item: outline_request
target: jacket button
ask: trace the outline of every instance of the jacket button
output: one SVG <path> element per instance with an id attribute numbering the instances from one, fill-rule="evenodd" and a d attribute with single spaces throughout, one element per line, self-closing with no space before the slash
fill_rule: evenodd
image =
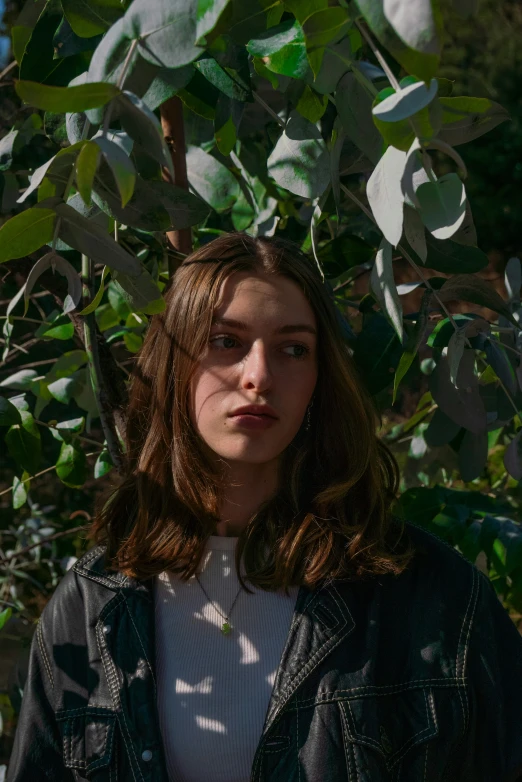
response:
<path id="1" fill-rule="evenodd" d="M 108 634 L 111 630 L 111 626 L 109 625 L 104 625 L 102 629 L 104 634 Z"/>
<path id="2" fill-rule="evenodd" d="M 143 751 L 142 756 L 141 756 L 143 761 L 147 762 L 151 760 L 152 758 L 152 752 L 148 749 Z"/>

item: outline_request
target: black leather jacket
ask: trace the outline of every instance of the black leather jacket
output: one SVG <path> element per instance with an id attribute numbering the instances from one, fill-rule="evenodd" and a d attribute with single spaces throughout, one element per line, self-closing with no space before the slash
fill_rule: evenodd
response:
<path id="1" fill-rule="evenodd" d="M 450 547 L 410 523 L 407 530 L 418 551 L 412 564 L 400 577 L 383 577 L 364 582 L 337 581 L 312 591 L 301 586 L 251 770 L 250 782 L 513 782 L 522 778 L 522 640 L 486 577 Z M 62 580 L 43 613 L 32 642 L 29 673 L 6 782 L 72 782 L 77 779 L 98 782 L 168 782 L 157 713 L 154 662 L 153 580 L 144 583 L 104 570 L 104 547 L 96 547 L 80 559 Z"/>

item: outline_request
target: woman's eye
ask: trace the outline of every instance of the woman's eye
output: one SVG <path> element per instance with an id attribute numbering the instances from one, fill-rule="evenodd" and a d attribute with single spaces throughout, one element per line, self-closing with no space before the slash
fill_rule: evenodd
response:
<path id="1" fill-rule="evenodd" d="M 230 341 L 235 343 L 236 342 L 235 338 L 227 335 L 223 335 L 221 336 L 215 337 L 211 339 L 210 340 L 211 344 L 215 345 L 214 344 L 219 341 Z M 229 344 L 228 345 L 220 346 L 216 346 L 220 349 L 224 349 L 229 348 L 234 346 Z"/>
<path id="2" fill-rule="evenodd" d="M 213 337 L 208 341 L 219 350 L 227 350 L 235 347 L 238 342 L 235 337 L 228 335 L 222 335 Z M 285 353 L 288 356 L 295 359 L 304 359 L 310 353 L 310 349 L 306 346 L 302 344 L 297 343 L 293 345 L 286 346 L 282 349 Z M 295 353 L 287 353 L 286 350 L 292 350 L 297 352 Z M 223 344 L 216 344 L 220 342 Z"/>

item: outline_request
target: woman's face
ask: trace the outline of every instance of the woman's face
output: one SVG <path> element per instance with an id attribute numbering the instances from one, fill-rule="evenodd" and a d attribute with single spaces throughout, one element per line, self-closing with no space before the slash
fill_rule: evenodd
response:
<path id="1" fill-rule="evenodd" d="M 300 428 L 317 381 L 317 326 L 314 312 L 297 284 L 282 276 L 236 272 L 224 281 L 212 325 L 206 352 L 199 363 L 191 387 L 191 413 L 193 422 L 202 439 L 213 452 L 226 461 L 263 464 L 277 458 L 291 442 Z M 237 409 L 249 405 L 269 405 L 275 418 L 232 415 Z"/>

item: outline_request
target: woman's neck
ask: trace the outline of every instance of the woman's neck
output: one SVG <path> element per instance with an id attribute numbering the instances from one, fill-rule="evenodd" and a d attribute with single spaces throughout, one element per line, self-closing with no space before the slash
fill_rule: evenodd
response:
<path id="1" fill-rule="evenodd" d="M 278 476 L 277 463 L 270 462 L 265 464 L 229 464 L 224 478 L 225 482 L 224 498 L 220 510 L 220 520 L 216 526 L 216 536 L 239 536 L 241 532 L 247 525 L 250 518 L 262 504 L 274 494 L 278 485 Z"/>

